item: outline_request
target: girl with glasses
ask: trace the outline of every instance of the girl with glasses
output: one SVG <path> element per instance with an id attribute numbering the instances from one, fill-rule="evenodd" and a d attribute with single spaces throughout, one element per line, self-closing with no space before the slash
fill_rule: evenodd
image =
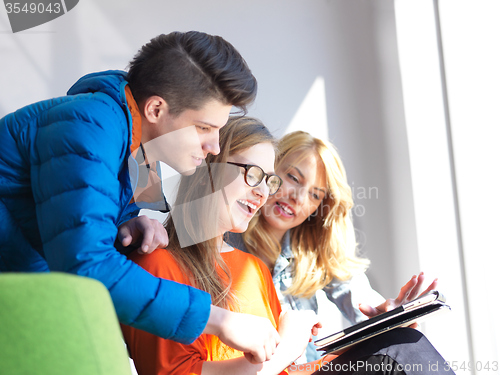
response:
<path id="1" fill-rule="evenodd" d="M 209 293 L 212 298 L 212 305 L 237 312 L 255 315 L 255 319 L 266 319 L 277 328 L 280 335 L 280 343 L 269 361 L 259 364 L 252 363 L 245 358 L 245 354 L 231 348 L 212 335 L 203 335 L 192 343 L 179 343 L 161 338 L 127 326 L 121 326 L 132 358 L 140 375 L 171 374 L 279 374 L 304 351 L 312 333 L 316 335 L 319 325 L 315 313 L 311 311 L 289 312 L 281 315 L 281 306 L 274 287 L 271 275 L 265 264 L 256 257 L 234 248 L 226 243 L 223 236 L 226 231 L 242 232 L 246 230 L 251 219 L 267 200 L 269 195 L 277 193 L 282 181 L 274 172 L 275 140 L 264 125 L 257 120 L 247 117 L 230 118 L 220 132 L 221 153 L 217 156 L 209 155 L 206 160 L 206 166 L 200 166 L 192 176 L 182 176 L 176 201 L 166 225 L 170 241 L 168 249 L 157 249 L 150 255 L 131 254 L 130 258 L 155 276 L 194 286 Z M 250 341 L 252 330 L 259 329 L 256 324 L 247 327 Z"/>

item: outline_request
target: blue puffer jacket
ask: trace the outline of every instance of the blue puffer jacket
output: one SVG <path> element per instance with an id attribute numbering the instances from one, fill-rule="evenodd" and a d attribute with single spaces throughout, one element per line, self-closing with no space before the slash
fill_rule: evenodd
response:
<path id="1" fill-rule="evenodd" d="M 127 105 L 125 90 L 125 73 L 119 70 L 86 75 L 70 89 L 67 96 L 35 103 L 8 115 L 0 120 L 0 137 L 2 149 L 0 156 L 0 272 L 16 271 L 29 272 L 62 271 L 94 278 L 102 282 L 110 291 L 120 322 L 183 343 L 191 342 L 204 330 L 210 311 L 210 296 L 206 293 L 190 287 L 154 277 L 116 251 L 113 245 L 117 234 L 117 225 L 133 195 L 127 163 L 132 139 L 132 117 Z"/>

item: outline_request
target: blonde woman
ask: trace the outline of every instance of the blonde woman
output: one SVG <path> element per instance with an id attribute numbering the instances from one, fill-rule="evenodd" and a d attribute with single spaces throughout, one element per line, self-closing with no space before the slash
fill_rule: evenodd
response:
<path id="1" fill-rule="evenodd" d="M 229 233 L 229 243 L 262 259 L 272 272 L 274 282 L 283 310 L 311 310 L 318 312 L 317 292 L 323 290 L 328 298 L 352 324 L 378 314 L 418 296 L 424 280 L 424 275 L 413 276 L 403 288 L 396 299 L 384 300 L 379 294 L 372 290 L 364 272 L 369 264 L 368 260 L 356 256 L 356 243 L 354 229 L 351 219 L 352 198 L 344 167 L 333 145 L 316 138 L 305 132 L 298 131 L 284 136 L 279 142 L 276 172 L 284 180 L 279 192 L 270 198 L 249 224 L 248 230 L 242 234 Z M 308 347 L 305 359 L 301 358 L 303 362 L 316 360 L 319 356 L 312 343 Z M 437 280 L 433 280 L 426 292 L 436 287 Z M 350 355 L 357 357 L 353 348 Z M 439 354 L 428 344 L 440 359 Z"/>

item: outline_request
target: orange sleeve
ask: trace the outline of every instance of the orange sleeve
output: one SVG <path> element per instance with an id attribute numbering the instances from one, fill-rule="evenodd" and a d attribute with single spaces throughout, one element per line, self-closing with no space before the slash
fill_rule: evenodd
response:
<path id="1" fill-rule="evenodd" d="M 191 374 L 201 374 L 203 362 L 207 359 L 206 340 L 208 335 L 202 335 L 189 346 L 161 338 L 144 331 L 133 328 L 129 326 L 122 325 L 122 331 L 138 373 L 142 375 Z M 162 249 L 157 249 L 152 254 L 146 255 L 132 254 L 130 258 L 155 276 L 186 284 L 189 284 L 189 280 L 178 266 L 169 251 Z"/>

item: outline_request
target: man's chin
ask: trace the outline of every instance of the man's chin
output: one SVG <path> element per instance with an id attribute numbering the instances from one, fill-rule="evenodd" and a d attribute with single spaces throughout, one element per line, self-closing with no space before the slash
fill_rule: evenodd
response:
<path id="1" fill-rule="evenodd" d="M 194 174 L 197 169 L 204 166 L 206 167 L 206 164 L 204 159 L 193 159 L 196 161 L 188 162 L 185 159 L 183 164 L 179 163 L 175 166 L 172 166 L 177 172 L 184 176 L 189 176 Z"/>
<path id="2" fill-rule="evenodd" d="M 194 169 L 183 170 L 185 171 L 179 171 L 178 169 L 178 172 L 184 176 L 189 176 L 194 174 L 196 170 L 196 168 L 192 168 Z"/>

